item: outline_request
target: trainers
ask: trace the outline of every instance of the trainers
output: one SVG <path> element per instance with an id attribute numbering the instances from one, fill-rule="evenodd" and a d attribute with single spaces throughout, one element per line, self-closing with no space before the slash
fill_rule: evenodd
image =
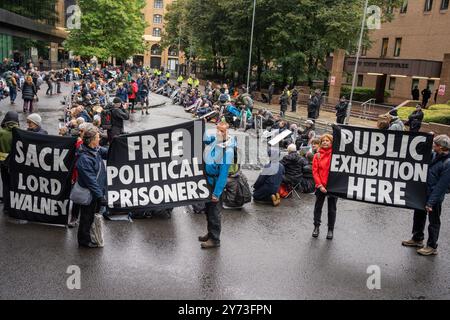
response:
<path id="1" fill-rule="evenodd" d="M 422 248 L 424 247 L 423 243 L 423 239 L 422 241 L 418 241 L 411 239 L 410 240 L 406 240 L 402 242 L 402 245 L 408 247 L 413 247 Z"/>
<path id="2" fill-rule="evenodd" d="M 437 255 L 438 253 L 437 249 L 435 249 L 431 247 L 425 247 L 420 249 L 419 250 L 418 248 L 417 253 L 423 256 L 426 256 Z"/>
<path id="3" fill-rule="evenodd" d="M 220 242 L 212 240 L 213 239 L 209 239 L 205 242 L 202 242 L 201 244 L 201 248 L 203 249 L 207 249 L 220 247 Z"/>

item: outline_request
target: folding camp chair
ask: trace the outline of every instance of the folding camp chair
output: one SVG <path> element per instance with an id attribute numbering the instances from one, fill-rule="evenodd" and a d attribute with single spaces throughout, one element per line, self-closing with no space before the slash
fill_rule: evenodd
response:
<path id="1" fill-rule="evenodd" d="M 292 194 L 296 193 L 294 194 L 296 195 L 298 199 L 302 199 L 301 198 L 297 190 L 297 189 L 301 184 L 301 182 L 298 182 L 293 188 L 292 185 L 288 185 L 288 186 L 291 190 L 289 192 L 287 198 L 289 198 Z"/>

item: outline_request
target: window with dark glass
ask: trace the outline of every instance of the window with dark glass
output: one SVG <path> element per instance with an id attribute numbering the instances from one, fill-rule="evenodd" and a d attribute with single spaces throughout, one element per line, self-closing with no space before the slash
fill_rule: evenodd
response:
<path id="1" fill-rule="evenodd" d="M 154 8 L 158 9 L 162 9 L 163 7 L 163 0 L 155 0 L 154 3 Z"/>
<path id="2" fill-rule="evenodd" d="M 402 38 L 396 38 L 395 44 L 394 55 L 395 57 L 399 57 L 400 55 L 401 50 Z"/>
<path id="3" fill-rule="evenodd" d="M 382 42 L 381 57 L 385 57 L 387 55 L 388 49 L 389 38 L 383 38 Z"/>
<path id="4" fill-rule="evenodd" d="M 153 16 L 153 23 L 157 24 L 161 24 L 162 22 L 162 15 L 157 14 Z"/>
<path id="5" fill-rule="evenodd" d="M 361 56 L 367 56 L 367 52 L 368 50 L 367 46 L 363 45 L 361 49 Z"/>
<path id="6" fill-rule="evenodd" d="M 359 73 L 357 80 L 357 85 L 358 87 L 362 87 L 363 85 L 364 75 L 360 74 Z"/>
<path id="7" fill-rule="evenodd" d="M 389 90 L 393 91 L 394 89 L 395 91 L 396 78 L 394 77 L 390 77 L 389 84 Z"/>
<path id="8" fill-rule="evenodd" d="M 440 11 L 441 10 L 448 10 L 449 6 L 449 4 L 450 0 L 442 0 L 441 5 Z"/>
<path id="9" fill-rule="evenodd" d="M 162 50 L 160 45 L 156 44 L 153 44 L 155 45 L 152 45 L 151 50 L 151 54 L 154 55 L 162 55 Z"/>
<path id="10" fill-rule="evenodd" d="M 161 29 L 159 28 L 153 28 L 153 36 L 158 37 L 162 36 L 161 35 Z"/>
<path id="11" fill-rule="evenodd" d="M 426 0 L 425 2 L 425 6 L 424 11 L 426 12 L 430 12 L 432 9 L 433 4 L 433 0 Z"/>

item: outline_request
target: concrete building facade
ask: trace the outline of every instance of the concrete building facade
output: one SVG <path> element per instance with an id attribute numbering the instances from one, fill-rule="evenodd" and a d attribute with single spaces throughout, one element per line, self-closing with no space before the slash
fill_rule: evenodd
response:
<path id="1" fill-rule="evenodd" d="M 436 103 L 445 103 L 450 100 L 450 9 L 449 0 L 405 0 L 403 7 L 394 11 L 395 17 L 392 22 L 382 24 L 380 29 L 370 30 L 370 38 L 373 45 L 369 48 L 363 48 L 358 68 L 357 86 L 375 88 L 377 92 L 377 102 L 382 103 L 399 104 L 406 100 L 412 99 L 411 92 L 416 85 L 421 91 L 427 87 L 433 92 L 429 103 L 433 103 L 436 95 Z M 336 71 L 342 63 L 342 52 L 334 52 L 337 59 L 333 59 L 333 66 L 331 71 L 332 83 L 336 87 L 329 89 L 337 98 L 340 91 L 340 82 L 335 80 L 342 76 Z M 355 66 L 355 56 L 348 56 L 344 58 L 343 69 L 348 74 L 352 74 Z M 390 97 L 386 100 L 383 96 L 384 89 L 390 93 Z"/>

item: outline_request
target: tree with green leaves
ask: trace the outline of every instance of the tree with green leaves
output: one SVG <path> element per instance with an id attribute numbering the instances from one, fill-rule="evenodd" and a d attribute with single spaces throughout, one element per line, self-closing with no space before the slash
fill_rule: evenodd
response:
<path id="1" fill-rule="evenodd" d="M 143 53 L 145 49 L 145 43 L 143 37 L 147 25 L 143 17 L 142 11 L 146 4 L 146 0 L 78 0 L 78 4 L 81 12 L 81 28 L 70 30 L 69 36 L 64 44 L 66 49 L 73 51 L 75 55 L 88 56 L 95 56 L 102 60 L 106 60 L 110 57 L 115 57 L 124 60 L 135 54 Z"/>
<path id="2" fill-rule="evenodd" d="M 284 83 L 296 84 L 301 80 L 323 79 L 327 77 L 325 62 L 330 53 L 339 47 L 353 53 L 357 45 L 365 0 L 257 0 L 252 63 L 255 77 L 261 84 L 263 74 L 274 68 L 280 75 Z M 212 69 L 214 77 L 221 73 L 222 77 L 228 77 L 238 73 L 240 81 L 245 82 L 247 72 L 253 4 L 253 0 L 212 0 L 207 2 L 200 0 L 179 0 L 170 7 L 165 17 L 166 31 L 163 35 L 163 46 L 177 45 L 181 42 L 182 49 L 189 55 L 190 50 L 196 52 L 196 58 Z M 398 8 L 404 0 L 371 0 L 370 5 L 378 5 L 385 14 L 381 17 L 384 21 L 392 19 L 393 15 L 389 13 L 388 7 Z M 364 37 L 364 45 L 370 45 L 367 31 Z"/>

